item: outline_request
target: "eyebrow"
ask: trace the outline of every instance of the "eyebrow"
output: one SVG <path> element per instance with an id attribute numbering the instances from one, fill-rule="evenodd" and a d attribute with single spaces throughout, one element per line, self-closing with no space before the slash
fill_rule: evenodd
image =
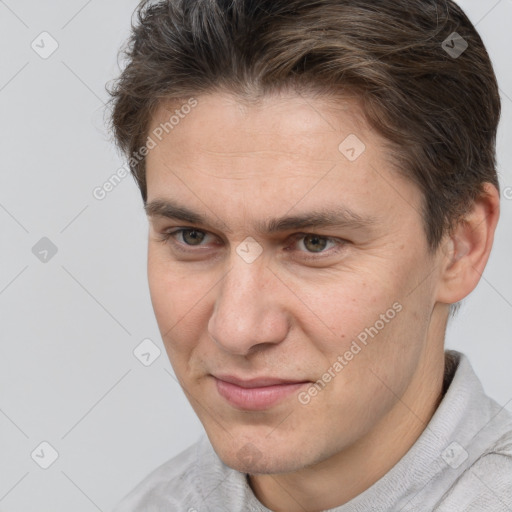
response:
<path id="1" fill-rule="evenodd" d="M 256 231 L 260 234 L 273 234 L 297 229 L 329 227 L 342 227 L 354 229 L 363 229 L 377 224 L 377 219 L 369 215 L 364 217 L 346 207 L 338 206 L 333 209 L 327 209 L 315 210 L 294 215 L 277 218 L 271 218 L 263 222 L 256 222 Z M 208 226 L 231 233 L 230 229 L 216 222 L 212 222 L 201 214 L 167 199 L 155 199 L 143 206 L 148 217 L 160 217 L 183 221 L 192 224 L 197 224 Z"/>

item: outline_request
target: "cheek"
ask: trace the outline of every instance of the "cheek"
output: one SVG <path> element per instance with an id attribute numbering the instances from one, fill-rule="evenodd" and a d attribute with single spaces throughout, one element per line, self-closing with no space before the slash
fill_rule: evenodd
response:
<path id="1" fill-rule="evenodd" d="M 317 377 L 325 381 L 333 379 L 334 383 L 324 395 L 326 401 L 333 404 L 359 395 L 369 401 L 386 402 L 388 393 L 376 375 L 399 391 L 403 390 L 418 362 L 424 341 L 426 326 L 424 320 L 417 318 L 417 307 L 408 295 L 409 289 L 404 276 L 379 280 L 366 275 L 364 279 L 356 273 L 332 281 L 340 284 L 316 287 L 302 286 L 303 300 L 316 314 L 303 315 L 301 327 L 309 340 L 313 343 L 318 356 L 321 352 L 323 364 L 316 365 Z M 366 415 L 364 408 L 356 414 Z M 347 407 L 358 407 L 347 403 Z"/>
<path id="2" fill-rule="evenodd" d="M 375 280 L 355 274 L 340 276 L 335 276 L 327 282 L 322 283 L 317 280 L 315 284 L 303 282 L 297 287 L 299 291 L 298 296 L 301 300 L 296 316 L 302 319 L 301 328 L 311 339 L 318 340 L 317 345 L 324 352 L 328 353 L 333 352 L 342 353 L 360 334 L 380 320 L 380 315 L 389 312 L 388 317 L 394 317 L 393 305 L 396 301 L 397 294 L 390 288 L 389 283 L 386 288 L 375 286 Z"/>
<path id="3" fill-rule="evenodd" d="M 179 350 L 180 346 L 190 346 L 190 338 L 200 339 L 197 333 L 203 328 L 201 319 L 204 314 L 214 282 L 205 275 L 188 270 L 180 270 L 176 263 L 166 262 L 153 256 L 148 258 L 148 281 L 153 310 L 166 348 L 175 348 Z"/>

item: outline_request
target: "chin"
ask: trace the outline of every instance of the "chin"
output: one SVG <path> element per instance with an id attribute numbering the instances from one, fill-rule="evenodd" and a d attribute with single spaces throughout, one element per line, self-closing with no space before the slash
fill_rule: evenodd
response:
<path id="1" fill-rule="evenodd" d="M 297 460 L 293 454 L 286 455 L 278 454 L 277 458 L 275 454 L 263 453 L 260 452 L 257 459 L 239 457 L 238 454 L 231 454 L 226 457 L 219 456 L 226 465 L 242 473 L 254 474 L 273 474 L 294 472 L 303 468 L 304 464 Z"/>
<path id="2" fill-rule="evenodd" d="M 314 461 L 308 461 L 310 454 L 305 453 L 301 447 L 302 443 L 285 445 L 281 440 L 273 440 L 263 437 L 254 437 L 252 441 L 246 438 L 214 439 L 209 438 L 215 451 L 224 464 L 242 473 L 257 474 L 272 474 L 293 472 L 302 469 Z"/>

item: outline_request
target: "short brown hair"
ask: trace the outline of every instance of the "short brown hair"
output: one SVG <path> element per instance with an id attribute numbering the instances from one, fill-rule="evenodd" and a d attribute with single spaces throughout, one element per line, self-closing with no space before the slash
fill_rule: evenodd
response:
<path id="1" fill-rule="evenodd" d="M 111 125 L 118 147 L 129 156 L 145 145 L 152 116 L 163 100 L 181 100 L 211 92 L 231 92 L 246 101 L 287 89 L 330 95 L 350 95 L 360 99 L 367 123 L 388 141 L 391 156 L 400 172 L 417 184 L 424 196 L 423 217 L 429 247 L 434 250 L 444 235 L 464 214 L 481 192 L 483 182 L 490 182 L 499 189 L 496 167 L 495 142 L 501 107 L 498 85 L 489 56 L 477 31 L 460 7 L 450 0 L 172 0 L 153 2 L 145 0 L 137 8 L 131 36 L 123 51 L 127 64 L 111 88 Z M 131 158 L 130 168 L 146 203 L 145 159 L 136 160 Z M 445 48 L 455 45 L 450 37 L 456 31 L 469 45 L 460 56 L 451 55 Z"/>

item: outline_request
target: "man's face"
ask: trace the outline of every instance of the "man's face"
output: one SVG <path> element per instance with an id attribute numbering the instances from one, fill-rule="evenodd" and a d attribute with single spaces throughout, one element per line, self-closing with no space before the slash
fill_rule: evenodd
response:
<path id="1" fill-rule="evenodd" d="M 425 376 L 441 327 L 433 331 L 433 310 L 436 302 L 437 256 L 429 254 L 421 216 L 421 192 L 390 167 L 381 139 L 364 125 L 354 102 L 340 103 L 337 109 L 325 100 L 291 95 L 268 98 L 258 106 L 243 106 L 228 95 L 213 94 L 197 97 L 198 103 L 147 156 L 148 205 L 158 200 L 170 202 L 205 218 L 189 221 L 157 215 L 149 217 L 148 277 L 154 311 L 173 369 L 219 456 L 231 467 L 253 473 L 291 472 L 326 459 L 350 447 L 373 429 L 381 428 L 411 390 L 420 373 Z M 293 217 L 309 219 L 321 212 L 338 217 L 337 223 L 308 225 L 277 221 Z M 162 106 L 154 117 L 150 133 L 174 113 Z M 401 414 L 413 415 L 402 406 Z"/>

